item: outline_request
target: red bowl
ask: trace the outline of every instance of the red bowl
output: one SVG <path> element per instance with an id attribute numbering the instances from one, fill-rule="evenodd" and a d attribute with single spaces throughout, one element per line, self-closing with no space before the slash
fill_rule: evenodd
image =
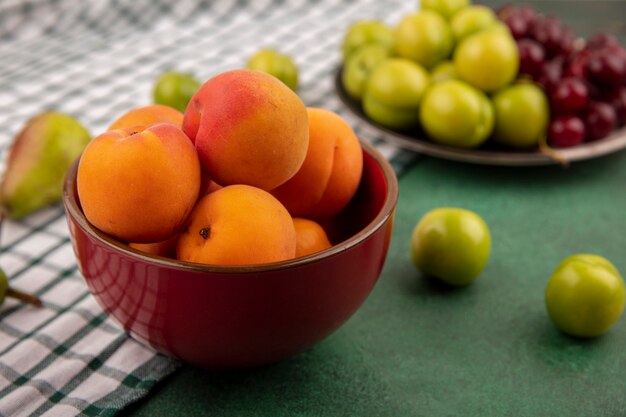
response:
<path id="1" fill-rule="evenodd" d="M 93 227 L 86 219 L 81 209 L 76 190 L 77 163 L 72 166 L 66 175 L 63 198 L 72 242 L 80 270 L 91 292 L 102 307 L 136 339 L 163 353 L 177 357 L 189 363 L 210 368 L 243 368 L 271 363 L 306 349 L 323 339 L 345 322 L 365 300 L 378 279 L 386 257 L 393 226 L 393 218 L 398 196 L 397 180 L 391 165 L 370 145 L 362 143 L 364 160 L 363 176 L 357 193 L 349 205 L 329 227 L 332 242 L 339 242 L 325 251 L 296 259 L 268 264 L 232 267 L 194 264 L 145 254 L 114 239 Z"/>

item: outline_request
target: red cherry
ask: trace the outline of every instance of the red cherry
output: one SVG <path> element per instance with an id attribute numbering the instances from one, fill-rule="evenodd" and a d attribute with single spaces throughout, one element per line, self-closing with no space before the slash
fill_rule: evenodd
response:
<path id="1" fill-rule="evenodd" d="M 579 117 L 568 115 L 558 117 L 551 122 L 548 131 L 548 143 L 553 146 L 558 147 L 570 147 L 575 146 L 583 142 L 585 137 L 585 126 L 583 122 Z"/>
<path id="2" fill-rule="evenodd" d="M 562 69 L 563 64 L 563 60 L 560 56 L 553 59 L 544 63 L 538 77 L 537 78 L 537 82 L 542 85 L 547 92 L 551 91 L 561 79 L 563 70 Z"/>
<path id="3" fill-rule="evenodd" d="M 618 126 L 622 126 L 626 124 L 626 87 L 621 87 L 618 89 L 609 91 L 603 98 L 603 100 L 612 106 L 616 113 L 617 121 Z"/>
<path id="4" fill-rule="evenodd" d="M 607 46 L 614 45 L 619 45 L 620 43 L 618 39 L 614 35 L 604 32 L 600 32 L 595 34 L 586 41 L 585 49 L 592 50 L 596 50 L 601 49 Z"/>
<path id="5" fill-rule="evenodd" d="M 529 34 L 530 28 L 526 20 L 524 20 L 521 16 L 517 15 L 510 15 L 502 18 L 503 23 L 505 23 L 509 29 L 513 37 L 517 40 L 524 38 Z"/>
<path id="6" fill-rule="evenodd" d="M 498 9 L 496 13 L 499 19 L 507 25 L 515 39 L 521 39 L 530 35 L 533 27 L 537 20 L 537 12 L 532 7 L 525 5 L 520 5 L 508 4 Z"/>
<path id="7" fill-rule="evenodd" d="M 532 37 L 538 42 L 543 45 L 548 56 L 552 57 L 558 55 L 561 49 L 561 41 L 565 31 L 560 20 L 554 17 L 549 16 L 536 22 L 533 28 Z"/>
<path id="8" fill-rule="evenodd" d="M 528 5 L 522 5 L 518 6 L 518 13 L 531 25 L 535 23 L 537 19 L 537 14 L 536 10 L 532 7 Z"/>
<path id="9" fill-rule="evenodd" d="M 589 54 L 587 50 L 583 50 L 571 55 L 565 66 L 563 76 L 568 77 L 586 78 L 586 66 Z"/>
<path id="10" fill-rule="evenodd" d="M 565 28 L 561 37 L 558 54 L 565 56 L 568 56 L 573 53 L 576 37 L 575 33 L 569 28 Z"/>
<path id="11" fill-rule="evenodd" d="M 607 47 L 602 49 L 592 51 L 587 61 L 586 68 L 586 73 L 589 80 L 596 85 L 606 87 L 614 87 L 622 85 L 626 77 L 626 53 L 622 53 L 620 48 L 611 48 Z"/>
<path id="12" fill-rule="evenodd" d="M 617 119 L 615 111 L 611 105 L 601 102 L 591 102 L 587 107 L 584 116 L 584 121 L 586 132 L 586 140 L 591 141 L 606 137 L 610 132 L 616 128 L 617 124 Z"/>
<path id="13" fill-rule="evenodd" d="M 522 39 L 517 42 L 520 58 L 520 66 L 519 73 L 529 75 L 535 79 L 540 75 L 544 61 L 545 55 L 543 47 L 535 41 L 530 39 Z"/>
<path id="14" fill-rule="evenodd" d="M 555 114 L 564 114 L 575 113 L 585 108 L 588 101 L 588 90 L 586 85 L 581 79 L 570 77 L 569 78 L 565 78 L 556 84 L 550 96 L 551 108 Z"/>

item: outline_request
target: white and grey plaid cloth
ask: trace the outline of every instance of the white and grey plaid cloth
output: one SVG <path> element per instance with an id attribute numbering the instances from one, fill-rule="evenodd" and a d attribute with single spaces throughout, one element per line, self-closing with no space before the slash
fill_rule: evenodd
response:
<path id="1" fill-rule="evenodd" d="M 308 0 L 224 0 L 220 1 L 118 0 L 0 0 L 0 150 L 3 162 L 12 139 L 30 117 L 45 110 L 63 111 L 79 119 L 95 136 L 124 111 L 151 103 L 151 90 L 155 79 L 167 69 L 193 73 L 202 81 L 226 70 L 243 67 L 248 57 L 261 47 L 273 47 L 293 57 L 300 68 L 301 81 L 299 93 L 306 105 L 326 108 L 344 115 L 362 138 L 375 144 L 399 171 L 413 156 L 383 142 L 376 132 L 354 119 L 335 95 L 333 77 L 340 60 L 340 43 L 347 26 L 355 20 L 376 18 L 394 25 L 404 13 L 417 9 L 417 1 L 393 0 Z M 2 228 L 0 264 L 10 277 L 10 286 L 39 295 L 45 304 L 39 309 L 8 300 L 0 308 L 0 416 L 71 416 L 75 415 L 110 416 L 145 394 L 159 380 L 176 369 L 181 364 L 133 340 L 105 314 L 89 294 L 76 265 L 61 204 L 56 205 L 18 222 L 6 221 Z"/>

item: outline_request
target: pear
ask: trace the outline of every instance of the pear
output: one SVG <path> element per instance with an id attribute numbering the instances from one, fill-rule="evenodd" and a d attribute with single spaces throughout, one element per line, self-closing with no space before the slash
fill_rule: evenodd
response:
<path id="1" fill-rule="evenodd" d="M 0 202 L 5 212 L 10 218 L 19 219 L 61 199 L 63 182 L 67 169 L 79 156 L 91 138 L 84 126 L 71 116 L 57 112 L 44 112 L 28 120 L 23 128 L 14 140 L 9 153 L 4 174 L 0 186 Z"/>
<path id="2" fill-rule="evenodd" d="M 5 272 L 0 268 L 0 305 L 3 303 L 6 297 L 11 297 L 19 300 L 25 303 L 33 305 L 40 308 L 43 304 L 41 300 L 37 296 L 22 292 L 10 287 L 8 282 L 8 278 Z"/>

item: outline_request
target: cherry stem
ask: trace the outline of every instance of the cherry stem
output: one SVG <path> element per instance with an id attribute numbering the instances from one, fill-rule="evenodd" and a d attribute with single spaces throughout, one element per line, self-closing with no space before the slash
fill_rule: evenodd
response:
<path id="1" fill-rule="evenodd" d="M 540 152 L 547 156 L 560 165 L 565 168 L 569 166 L 569 161 L 563 157 L 560 153 L 552 148 L 547 144 L 546 137 L 542 136 L 539 141 L 539 148 Z"/>
<path id="2" fill-rule="evenodd" d="M 43 303 L 39 297 L 26 293 L 20 291 L 9 287 L 6 292 L 6 296 L 17 299 L 25 303 L 33 305 L 37 307 L 42 307 Z"/>

